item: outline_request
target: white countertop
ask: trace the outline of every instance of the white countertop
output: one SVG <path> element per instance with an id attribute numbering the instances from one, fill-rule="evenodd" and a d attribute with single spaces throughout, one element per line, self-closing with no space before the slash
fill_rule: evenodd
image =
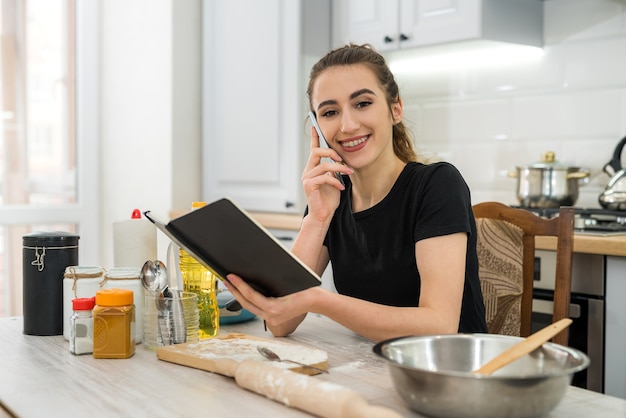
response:
<path id="1" fill-rule="evenodd" d="M 309 415 L 240 388 L 231 378 L 158 360 L 155 353 L 138 345 L 135 355 L 129 359 L 119 360 L 94 359 L 91 355 L 75 356 L 69 353 L 68 342 L 61 336 L 43 337 L 23 335 L 22 318 L 0 318 L 0 351 L 3 367 L 0 383 L 0 405 L 16 416 L 27 418 L 45 416 L 84 417 L 110 416 L 155 417 L 227 416 L 250 417 L 304 417 Z M 333 382 L 359 392 L 370 404 L 382 406 L 395 410 L 405 417 L 420 416 L 409 410 L 393 388 L 386 364 L 373 353 L 371 342 L 325 318 L 309 316 L 294 335 L 285 340 L 321 348 L 328 352 L 330 374 L 311 377 Z M 569 386 L 564 399 L 549 416 L 554 417 L 626 417 L 626 400 L 620 399 Z M 220 333 L 240 332 L 269 338 L 260 319 L 245 323 L 223 326 Z M 0 418 L 3 412 L 0 406 Z"/>

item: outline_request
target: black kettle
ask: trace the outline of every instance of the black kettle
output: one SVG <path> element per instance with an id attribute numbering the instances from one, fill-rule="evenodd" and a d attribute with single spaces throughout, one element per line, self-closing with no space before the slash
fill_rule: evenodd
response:
<path id="1" fill-rule="evenodd" d="M 622 151 L 626 143 L 626 136 L 620 140 L 615 149 L 612 159 L 605 165 L 603 169 L 611 178 L 604 190 L 600 195 L 598 199 L 601 206 L 606 209 L 611 210 L 626 211 L 626 171 L 621 164 L 621 157 Z"/>

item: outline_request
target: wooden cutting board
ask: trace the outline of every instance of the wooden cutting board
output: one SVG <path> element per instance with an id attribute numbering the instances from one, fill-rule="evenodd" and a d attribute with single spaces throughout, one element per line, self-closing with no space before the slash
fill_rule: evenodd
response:
<path id="1" fill-rule="evenodd" d="M 270 362 L 258 353 L 256 347 L 261 344 L 276 352 L 282 358 L 295 360 L 327 370 L 327 355 L 325 351 L 276 339 L 261 338 L 243 334 L 229 334 L 198 342 L 166 346 L 157 348 L 157 357 L 162 360 L 233 377 L 239 386 L 285 405 L 305 411 L 322 418 L 359 418 L 363 417 L 382 418 L 402 418 L 399 414 L 390 409 L 369 404 L 365 398 L 353 390 L 324 380 L 320 380 L 304 375 L 319 373 L 312 369 L 287 363 Z M 289 370 L 301 373 L 292 373 Z"/>
<path id="2" fill-rule="evenodd" d="M 288 359 L 326 370 L 328 366 L 328 356 L 326 351 L 302 345 L 272 339 L 262 338 L 244 334 L 234 333 L 203 340 L 196 342 L 159 347 L 155 350 L 158 359 L 227 376 L 234 377 L 238 364 L 247 359 L 266 362 L 277 368 L 286 369 L 300 373 L 310 375 L 320 373 L 314 369 L 300 366 L 289 362 L 272 362 L 264 358 L 257 350 L 257 346 L 264 346 L 269 348 L 284 360 Z"/>

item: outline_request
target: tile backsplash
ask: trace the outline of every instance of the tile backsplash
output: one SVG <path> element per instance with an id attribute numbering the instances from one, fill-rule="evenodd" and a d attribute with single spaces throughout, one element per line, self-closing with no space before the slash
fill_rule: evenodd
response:
<path id="1" fill-rule="evenodd" d="M 518 166 L 538 162 L 543 151 L 554 150 L 559 162 L 588 169 L 591 173 L 589 182 L 581 185 L 577 207 L 599 207 L 597 199 L 610 177 L 601 169 L 611 158 L 618 141 L 626 135 L 626 0 L 550 0 L 544 2 L 544 55 L 536 60 L 505 66 L 465 69 L 461 66 L 434 74 L 404 73 L 397 75 L 405 108 L 405 121 L 414 134 L 419 152 L 455 164 L 463 174 L 471 189 L 474 203 L 489 200 L 518 204 L 515 194 L 516 180 L 506 175 Z"/>

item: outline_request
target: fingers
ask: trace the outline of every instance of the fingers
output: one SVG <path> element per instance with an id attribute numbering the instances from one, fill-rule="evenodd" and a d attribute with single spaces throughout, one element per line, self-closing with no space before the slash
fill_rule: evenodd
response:
<path id="1" fill-rule="evenodd" d="M 228 274 L 224 283 L 225 285 L 231 293 L 241 304 L 245 309 L 263 318 L 264 311 L 251 299 L 260 298 L 264 297 L 250 287 L 245 281 L 235 274 Z"/>
<path id="2" fill-rule="evenodd" d="M 311 128 L 311 148 L 310 146 L 311 155 L 314 155 L 319 158 L 317 164 L 323 157 L 329 158 L 336 162 L 342 162 L 343 160 L 341 156 L 333 149 L 328 146 L 328 144 L 324 144 L 320 141 L 319 136 L 317 132 L 314 128 Z M 316 151 L 319 150 L 319 152 Z"/>
<path id="3" fill-rule="evenodd" d="M 314 127 L 311 127 L 311 140 L 310 149 L 312 150 L 315 148 L 319 148 L 320 146 L 319 136 L 317 133 L 317 132 Z"/>
<path id="4" fill-rule="evenodd" d="M 306 178 L 312 178 L 330 173 L 342 173 L 348 175 L 353 173 L 353 169 L 342 163 L 343 159 L 336 151 L 331 148 L 320 146 L 319 136 L 314 128 L 311 128 L 311 145 L 309 158 L 303 174 L 303 180 Z M 318 179 L 323 183 L 332 184 L 336 186 L 342 185 L 340 181 L 326 178 Z"/>

